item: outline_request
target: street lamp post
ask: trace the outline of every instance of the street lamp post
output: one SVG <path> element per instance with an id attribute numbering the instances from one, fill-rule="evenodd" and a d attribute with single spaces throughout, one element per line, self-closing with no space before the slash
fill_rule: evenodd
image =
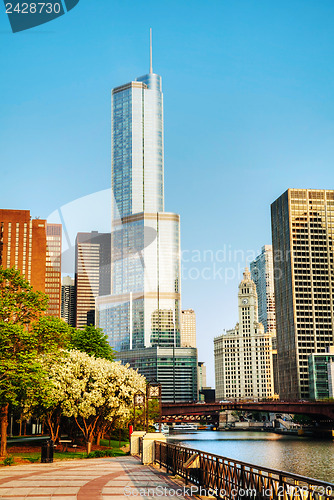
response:
<path id="1" fill-rule="evenodd" d="M 143 391 L 139 390 L 134 394 L 134 409 L 133 426 L 133 430 L 135 430 L 136 418 L 135 420 L 136 412 L 136 407 L 144 407 L 145 410 L 145 395 Z"/>
<path id="2" fill-rule="evenodd" d="M 159 432 L 161 432 L 161 384 L 155 380 L 152 380 L 147 384 L 146 389 L 146 432 L 148 432 L 149 410 L 149 400 L 156 399 L 158 400 L 159 410 Z"/>

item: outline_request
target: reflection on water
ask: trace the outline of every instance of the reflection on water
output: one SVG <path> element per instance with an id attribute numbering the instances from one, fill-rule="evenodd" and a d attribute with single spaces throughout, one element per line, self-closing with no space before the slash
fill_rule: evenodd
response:
<path id="1" fill-rule="evenodd" d="M 318 440 L 293 436 L 279 435 L 275 433 L 231 431 L 199 431 L 199 432 L 169 435 L 168 441 L 233 459 L 261 466 L 285 471 L 334 483 L 334 442 L 329 440 Z"/>

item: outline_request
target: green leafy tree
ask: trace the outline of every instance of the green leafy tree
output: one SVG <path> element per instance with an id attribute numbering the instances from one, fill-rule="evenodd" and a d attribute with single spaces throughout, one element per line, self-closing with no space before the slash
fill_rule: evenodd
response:
<path id="1" fill-rule="evenodd" d="M 302 425 L 309 425 L 312 423 L 312 419 L 310 416 L 301 414 L 295 414 L 293 417 L 293 422 Z"/>
<path id="2" fill-rule="evenodd" d="M 40 350 L 41 345 L 36 335 L 32 334 L 24 325 L 7 323 L 0 321 L 0 410 L 1 438 L 0 457 L 6 456 L 7 450 L 7 441 L 8 409 L 9 405 L 17 407 L 27 398 L 28 394 L 33 394 L 36 398 L 42 386 L 45 375 L 40 363 L 37 360 Z"/>
<path id="3" fill-rule="evenodd" d="M 27 325 L 32 321 L 40 317 L 43 311 L 47 310 L 48 298 L 44 293 L 38 291 L 34 291 L 32 287 L 26 279 L 22 276 L 18 270 L 13 267 L 5 269 L 0 266 L 0 321 L 12 324 L 22 324 Z"/>
<path id="4" fill-rule="evenodd" d="M 5 269 L 0 266 L 0 420 L 1 436 L 0 457 L 6 456 L 7 450 L 8 405 L 20 406 L 27 397 L 28 393 L 32 393 L 37 396 L 43 380 L 44 372 L 37 358 L 40 354 L 54 349 L 54 342 L 50 338 L 46 341 L 48 335 L 42 335 L 40 329 L 32 327 L 32 323 L 39 324 L 43 322 L 42 314 L 47 309 L 48 299 L 44 293 L 34 290 L 26 279 L 14 268 Z"/>
<path id="5" fill-rule="evenodd" d="M 57 353 L 59 349 L 67 349 L 71 346 L 71 342 L 74 331 L 75 330 L 60 318 L 44 316 L 32 323 L 31 328 L 33 332 L 38 338 L 40 343 L 43 347 L 43 351 L 47 351 L 49 353 L 53 352 Z"/>
<path id="6" fill-rule="evenodd" d="M 90 325 L 81 330 L 79 329 L 74 330 L 71 341 L 71 348 L 84 352 L 88 354 L 97 358 L 102 358 L 110 361 L 114 360 L 115 355 L 113 350 L 108 341 L 107 335 L 99 328 L 95 328 L 94 326 Z"/>

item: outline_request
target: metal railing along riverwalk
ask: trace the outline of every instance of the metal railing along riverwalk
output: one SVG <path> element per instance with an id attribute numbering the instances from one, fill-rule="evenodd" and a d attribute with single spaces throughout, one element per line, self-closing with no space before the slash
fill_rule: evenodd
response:
<path id="1" fill-rule="evenodd" d="M 165 468 L 170 472 L 185 479 L 186 484 L 191 483 L 197 486 L 194 491 L 201 496 L 212 496 L 226 500 L 334 500 L 334 485 L 326 482 L 281 471 L 258 466 L 193 449 L 163 442 L 155 441 L 155 463 Z"/>

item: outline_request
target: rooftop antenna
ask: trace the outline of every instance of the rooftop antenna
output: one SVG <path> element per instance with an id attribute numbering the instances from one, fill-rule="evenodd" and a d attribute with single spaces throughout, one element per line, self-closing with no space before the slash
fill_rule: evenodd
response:
<path id="1" fill-rule="evenodd" d="M 150 74 L 154 73 L 153 72 L 152 63 L 152 28 L 150 28 Z"/>

